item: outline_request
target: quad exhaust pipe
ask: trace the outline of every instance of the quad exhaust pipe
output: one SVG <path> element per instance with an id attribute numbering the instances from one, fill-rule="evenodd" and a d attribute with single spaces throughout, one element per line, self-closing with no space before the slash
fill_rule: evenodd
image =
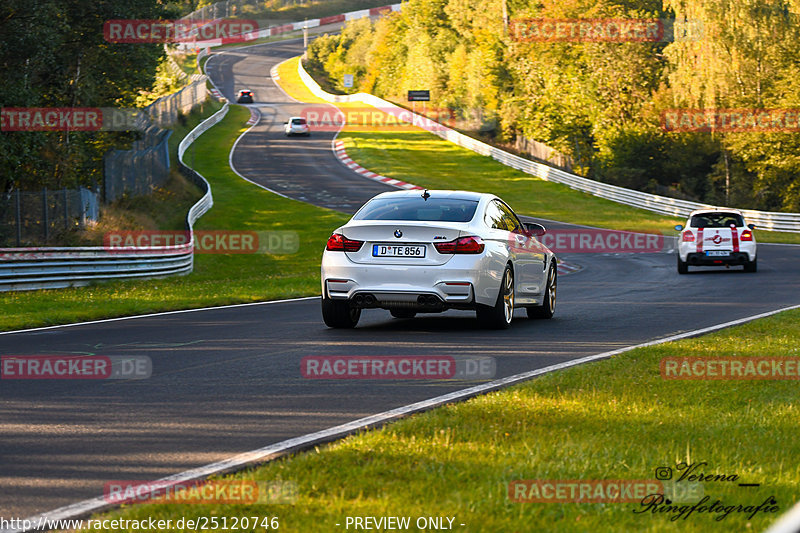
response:
<path id="1" fill-rule="evenodd" d="M 362 308 L 375 307 L 377 303 L 377 300 L 375 296 L 371 294 L 357 294 L 352 300 L 355 307 Z"/>
<path id="2" fill-rule="evenodd" d="M 441 299 L 434 295 L 424 294 L 418 296 L 416 301 L 403 302 L 401 307 L 416 308 L 426 308 L 430 309 L 443 307 L 443 303 Z M 352 297 L 351 304 L 357 308 L 375 308 L 380 306 L 378 300 L 375 295 L 367 293 L 359 293 Z"/>
<path id="3" fill-rule="evenodd" d="M 420 306 L 427 307 L 435 307 L 441 305 L 441 300 L 433 295 L 421 295 L 417 298 L 417 302 Z"/>

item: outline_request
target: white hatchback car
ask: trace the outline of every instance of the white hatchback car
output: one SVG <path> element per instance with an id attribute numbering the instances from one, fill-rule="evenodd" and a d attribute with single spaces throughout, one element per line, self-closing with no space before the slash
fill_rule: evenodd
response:
<path id="1" fill-rule="evenodd" d="M 301 117 L 290 117 L 284 125 L 284 132 L 286 136 L 299 135 L 310 136 L 310 128 L 305 118 Z"/>
<path id="2" fill-rule="evenodd" d="M 397 318 L 411 318 L 420 312 L 441 312 L 447 309 L 474 309 L 480 322 L 489 327 L 505 328 L 510 325 L 515 308 L 526 308 L 529 317 L 551 318 L 555 310 L 557 281 L 557 262 L 554 254 L 536 239 L 546 232 L 540 224 L 523 224 L 508 205 L 494 195 L 463 191 L 407 190 L 379 194 L 364 204 L 349 222 L 334 231 L 327 243 L 321 266 L 323 320 L 329 327 L 350 328 L 356 326 L 363 308 L 380 308 L 388 310 Z"/>
<path id="3" fill-rule="evenodd" d="M 690 214 L 685 227 L 681 225 L 674 226 L 676 230 L 681 232 L 678 244 L 677 271 L 681 274 L 687 274 L 689 266 L 700 266 L 743 265 L 746 272 L 757 272 L 757 245 L 754 233 L 755 226 L 746 222 L 741 212 L 733 209 L 702 209 L 694 211 Z"/>

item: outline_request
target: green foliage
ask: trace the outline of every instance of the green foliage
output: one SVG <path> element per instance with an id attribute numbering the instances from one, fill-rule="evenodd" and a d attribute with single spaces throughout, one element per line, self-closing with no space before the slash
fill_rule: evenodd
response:
<path id="1" fill-rule="evenodd" d="M 0 87 L 0 103 L 5 107 L 132 107 L 139 92 L 152 87 L 157 66 L 163 53 L 159 44 L 112 44 L 104 41 L 103 22 L 112 19 L 155 19 L 173 15 L 156 0 L 109 0 L 102 2 L 77 2 L 69 0 L 4 0 L 0 6 L 0 68 L 3 72 Z M 0 132 L 0 151 L 4 154 L 0 166 L 0 193 L 14 188 L 67 187 L 91 184 L 99 179 L 102 154 L 109 148 L 131 140 L 130 134 L 111 132 L 82 133 L 78 132 Z"/>
<path id="2" fill-rule="evenodd" d="M 800 108 L 800 23 L 800 4 L 791 0 L 670 0 L 664 3 L 653 0 L 507 0 L 509 17 L 512 21 L 529 18 L 683 18 L 701 22 L 702 39 L 671 42 L 522 42 L 503 32 L 502 0 L 409 0 L 399 12 L 371 24 L 363 21 L 352 22 L 340 36 L 327 36 L 312 43 L 310 66 L 315 73 L 330 79 L 329 89 L 343 91 L 341 80 L 343 73 L 355 74 L 357 89 L 403 103 L 407 89 L 430 89 L 433 107 L 480 111 L 485 116 L 496 119 L 495 139 L 505 142 L 521 135 L 543 142 L 572 157 L 592 178 L 653 192 L 676 191 L 681 196 L 714 203 L 729 203 L 751 208 L 800 211 L 800 137 L 798 133 L 666 133 L 661 126 L 661 111 L 673 108 Z"/>

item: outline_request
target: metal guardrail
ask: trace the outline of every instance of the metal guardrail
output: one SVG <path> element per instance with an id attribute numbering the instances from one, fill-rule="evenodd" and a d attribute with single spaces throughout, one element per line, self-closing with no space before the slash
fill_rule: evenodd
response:
<path id="1" fill-rule="evenodd" d="M 420 115 L 414 114 L 420 125 L 424 129 L 446 140 L 485 156 L 490 157 L 504 165 L 517 169 L 545 180 L 567 185 L 571 188 L 616 202 L 670 216 L 687 217 L 691 211 L 712 206 L 708 205 L 641 192 L 581 177 L 562 170 L 520 157 L 470 137 Z M 299 60 L 298 65 L 298 74 L 314 95 L 333 103 L 358 102 L 382 108 L 390 108 L 407 113 L 411 112 L 388 101 L 367 93 L 358 93 L 350 95 L 337 95 L 326 92 L 319 85 L 305 70 Z M 789 213 L 748 210 L 741 210 L 748 221 L 763 229 L 786 232 L 800 232 L 800 213 Z"/>
<path id="2" fill-rule="evenodd" d="M 183 155 L 191 144 L 198 136 L 223 119 L 229 109 L 226 102 L 222 108 L 195 128 L 180 142 L 178 154 L 182 173 L 204 191 L 203 197 L 191 207 L 187 215 L 186 225 L 190 235 L 189 243 L 178 245 L 117 250 L 104 247 L 36 248 L 0 248 L 0 291 L 47 289 L 86 285 L 94 281 L 118 279 L 152 278 L 191 273 L 193 268 L 194 250 L 193 224 L 214 205 L 210 186 L 206 179 L 183 163 Z"/>
<path id="3" fill-rule="evenodd" d="M 369 17 L 379 16 L 388 12 L 401 10 L 401 3 L 393 4 L 359 10 L 318 18 L 278 24 L 258 29 L 247 33 L 233 34 L 223 38 L 201 41 L 192 41 L 178 44 L 178 49 L 186 50 L 196 48 L 204 49 L 234 43 L 240 44 L 255 40 L 298 31 Z M 185 21 L 191 21 L 198 17 L 205 21 L 214 21 L 231 16 L 229 5 L 232 0 L 227 0 L 208 5 L 182 18 Z M 202 56 L 198 55 L 198 66 Z M 240 0 L 246 2 L 250 0 Z"/>

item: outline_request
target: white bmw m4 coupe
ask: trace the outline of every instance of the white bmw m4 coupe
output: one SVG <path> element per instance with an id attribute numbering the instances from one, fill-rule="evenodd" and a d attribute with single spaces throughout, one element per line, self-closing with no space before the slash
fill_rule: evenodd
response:
<path id="1" fill-rule="evenodd" d="M 526 308 L 528 316 L 534 318 L 551 318 L 556 309 L 557 265 L 555 254 L 536 239 L 546 231 L 540 224 L 523 224 L 508 205 L 495 195 L 461 191 L 409 190 L 379 194 L 364 204 L 348 222 L 334 231 L 327 243 L 321 265 L 323 322 L 333 328 L 353 328 L 358 322 L 362 308 L 379 308 L 387 310 L 396 318 L 412 318 L 418 313 L 433 313 L 453 309 L 475 310 L 479 321 L 488 328 L 509 328 L 515 308 Z"/>

